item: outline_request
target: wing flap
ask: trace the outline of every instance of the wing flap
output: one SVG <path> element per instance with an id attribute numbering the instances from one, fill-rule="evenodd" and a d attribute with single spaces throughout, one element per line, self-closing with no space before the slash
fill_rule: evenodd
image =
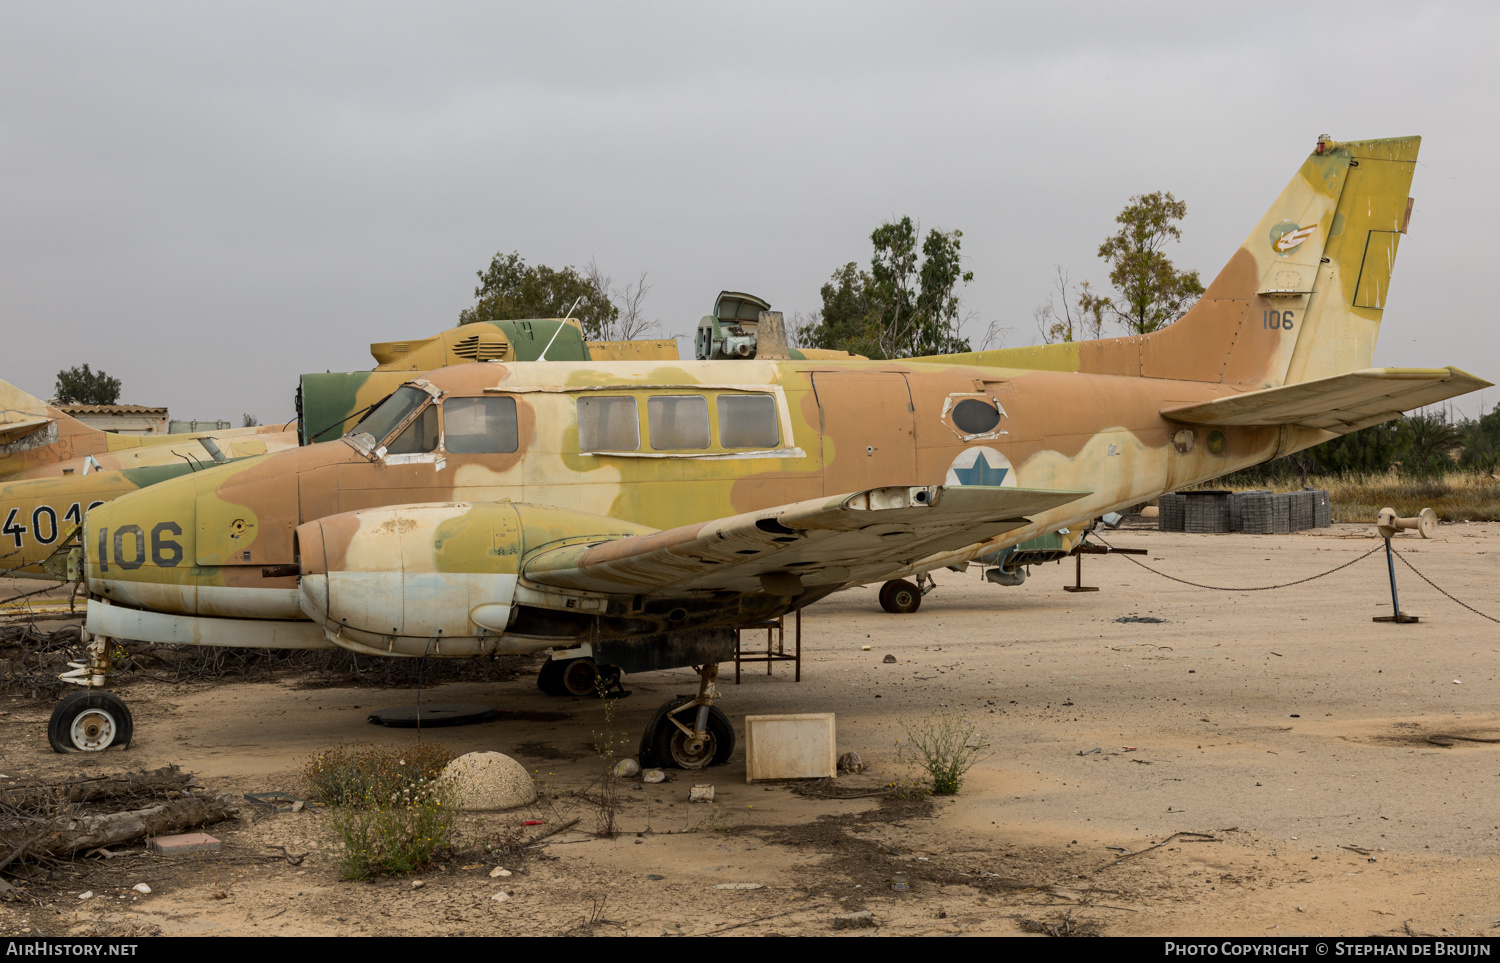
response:
<path id="1" fill-rule="evenodd" d="M 1029 523 L 1026 517 L 1084 497 L 1090 492 L 971 486 L 881 488 L 833 498 L 817 499 L 646 535 L 624 537 L 606 542 L 544 550 L 524 560 L 522 570 L 526 579 L 560 588 L 620 594 L 649 594 L 668 587 L 674 592 L 762 591 L 765 576 L 775 576 L 777 585 L 797 584 L 785 579 L 793 575 L 802 585 L 825 585 L 874 580 L 902 565 L 937 553 L 956 551 Z"/>
<path id="2" fill-rule="evenodd" d="M 1490 386 L 1490 383 L 1452 367 L 1429 369 L 1401 368 L 1377 368 L 1220 398 L 1203 404 L 1184 405 L 1162 409 L 1161 416 L 1178 422 L 1206 425 L 1267 426 L 1293 424 L 1344 433 L 1397 417 L 1404 412 Z"/>

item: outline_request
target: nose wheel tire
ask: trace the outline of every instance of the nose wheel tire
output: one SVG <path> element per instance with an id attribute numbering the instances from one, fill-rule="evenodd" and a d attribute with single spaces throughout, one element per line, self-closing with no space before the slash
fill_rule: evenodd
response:
<path id="1" fill-rule="evenodd" d="M 536 683 L 540 691 L 553 696 L 570 696 L 581 697 L 599 694 L 601 686 L 606 690 L 620 687 L 621 670 L 615 665 L 606 665 L 601 668 L 590 658 L 562 659 L 548 659 L 539 670 Z"/>
<path id="2" fill-rule="evenodd" d="M 880 605 L 886 612 L 896 614 L 907 614 L 916 612 L 921 605 L 922 593 L 915 584 L 905 580 L 894 580 L 885 583 L 880 590 L 879 597 Z"/>
<path id="3" fill-rule="evenodd" d="M 648 723 L 642 737 L 639 760 L 643 767 L 660 767 L 693 770 L 726 763 L 732 755 L 736 744 L 735 732 L 727 716 L 716 707 L 710 707 L 705 738 L 700 742 L 681 730 L 669 717 L 670 712 L 688 700 L 671 700 L 659 708 Z M 695 724 L 697 709 L 690 707 L 677 714 L 677 719 L 690 728 Z"/>
<path id="4" fill-rule="evenodd" d="M 61 753 L 80 751 L 100 751 L 116 745 L 127 748 L 133 736 L 133 722 L 131 714 L 123 700 L 108 691 L 88 690 L 74 693 L 63 699 L 53 711 L 48 728 L 49 742 L 54 751 Z"/>

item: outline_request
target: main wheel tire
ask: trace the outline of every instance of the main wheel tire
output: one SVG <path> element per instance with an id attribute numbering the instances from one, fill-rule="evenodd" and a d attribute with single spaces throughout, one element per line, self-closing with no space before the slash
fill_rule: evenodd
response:
<path id="1" fill-rule="evenodd" d="M 734 751 L 736 739 L 733 727 L 726 715 L 716 707 L 710 707 L 707 725 L 707 737 L 703 744 L 695 747 L 691 745 L 691 737 L 676 726 L 664 713 L 659 725 L 655 757 L 657 765 L 686 770 L 696 770 L 727 762 Z M 685 724 L 692 724 L 696 710 L 690 709 L 680 714 Z"/>
<path id="2" fill-rule="evenodd" d="M 599 694 L 599 671 L 592 658 L 578 658 L 566 662 L 562 669 L 561 679 L 563 687 L 568 694 L 577 697 Z"/>
<path id="3" fill-rule="evenodd" d="M 549 696 L 559 696 L 566 695 L 567 691 L 563 684 L 562 675 L 567 660 L 560 661 L 549 658 L 539 670 L 536 681 L 538 689 Z"/>
<path id="4" fill-rule="evenodd" d="M 86 690 L 74 693 L 60 702 L 53 712 L 48 727 L 49 742 L 54 751 L 61 753 L 77 751 L 100 751 L 115 745 L 127 748 L 133 736 L 133 718 L 124 701 L 110 692 Z"/>
<path id="5" fill-rule="evenodd" d="M 894 580 L 885 583 L 880 590 L 879 599 L 881 606 L 886 612 L 896 614 L 907 614 L 916 612 L 921 605 L 922 593 L 915 584 L 905 580 Z"/>
<path id="6" fill-rule="evenodd" d="M 667 765 L 658 755 L 658 747 L 663 725 L 672 725 L 665 718 L 668 712 L 690 697 L 680 696 L 664 703 L 655 710 L 643 729 L 638 751 L 638 761 L 642 769 L 653 768 Z"/>

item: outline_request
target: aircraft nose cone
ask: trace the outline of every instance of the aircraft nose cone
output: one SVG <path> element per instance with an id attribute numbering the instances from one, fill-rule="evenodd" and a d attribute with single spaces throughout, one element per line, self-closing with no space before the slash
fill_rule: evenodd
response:
<path id="1" fill-rule="evenodd" d="M 83 547 L 85 556 L 84 577 L 90 594 L 110 596 L 109 583 L 123 581 L 152 581 L 160 578 L 162 571 L 192 566 L 195 525 L 195 499 L 191 478 L 171 480 L 127 494 L 89 510 L 84 519 Z"/>

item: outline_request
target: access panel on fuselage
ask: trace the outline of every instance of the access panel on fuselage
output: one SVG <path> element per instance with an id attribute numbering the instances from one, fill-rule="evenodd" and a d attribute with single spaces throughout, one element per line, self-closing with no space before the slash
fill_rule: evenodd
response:
<path id="1" fill-rule="evenodd" d="M 904 376 L 897 372 L 816 372 L 812 375 L 820 413 L 824 470 L 824 494 L 829 495 L 848 493 L 882 486 L 920 484 L 917 477 L 912 404 Z"/>

